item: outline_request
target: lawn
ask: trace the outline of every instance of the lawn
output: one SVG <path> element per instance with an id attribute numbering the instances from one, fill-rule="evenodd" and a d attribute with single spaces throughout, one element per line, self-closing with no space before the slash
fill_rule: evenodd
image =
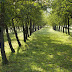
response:
<path id="1" fill-rule="evenodd" d="M 47 27 L 43 28 L 40 30 L 33 33 L 28 39 L 26 43 L 23 42 L 23 36 L 22 32 L 18 33 L 19 38 L 22 45 L 21 47 L 18 47 L 18 45 L 15 38 L 14 34 L 10 34 L 10 36 L 12 40 L 12 44 L 16 52 L 13 55 L 11 52 L 9 48 L 8 43 L 5 36 L 5 48 L 8 61 L 9 59 L 9 63 L 8 65 L 4 65 L 4 67 L 1 63 L 1 55 L 0 58 L 0 72 L 72 72 L 72 37 L 61 32 L 55 31 L 51 28 L 50 27 Z"/>

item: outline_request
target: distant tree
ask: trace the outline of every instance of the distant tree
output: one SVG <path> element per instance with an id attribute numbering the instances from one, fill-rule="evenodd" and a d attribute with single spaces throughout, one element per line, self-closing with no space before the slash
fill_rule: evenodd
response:
<path id="1" fill-rule="evenodd" d="M 49 19 L 48 19 L 49 22 L 52 26 L 58 25 L 60 30 L 60 26 L 63 26 L 63 32 L 64 32 L 64 29 L 66 30 L 66 33 L 67 33 L 67 29 L 68 29 L 68 34 L 69 34 L 69 22 L 68 22 L 68 19 L 70 19 L 72 14 L 72 9 L 71 9 L 71 0 L 53 0 L 51 4 L 51 8 L 52 8 L 51 15 L 49 16 Z M 67 25 L 68 25 L 68 28 L 67 28 Z M 51 20 L 50 20 L 51 19 Z M 50 21 L 51 21 L 51 22 Z"/>

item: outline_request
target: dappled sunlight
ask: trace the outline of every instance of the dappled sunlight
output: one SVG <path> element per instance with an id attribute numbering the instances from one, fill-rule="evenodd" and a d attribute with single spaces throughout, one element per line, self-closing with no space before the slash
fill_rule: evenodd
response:
<path id="1" fill-rule="evenodd" d="M 70 60 L 72 63 L 72 58 Z"/>
<path id="2" fill-rule="evenodd" d="M 53 31 L 52 29 L 45 27 L 47 28 L 42 28 L 42 29 L 38 31 L 33 33 L 32 36 L 29 37 L 26 43 L 23 42 L 21 35 L 19 35 L 21 39 L 20 38 L 22 46 L 20 47 L 18 47 L 18 45 L 16 41 L 12 41 L 13 46 L 16 52 L 17 53 L 12 54 L 14 53 L 10 53 L 12 51 L 9 51 L 10 50 L 8 45 L 7 47 L 5 43 L 5 47 L 6 51 L 8 47 L 8 50 L 9 54 L 8 52 L 7 55 L 9 61 L 9 65 L 5 66 L 2 66 L 1 72 L 71 72 L 72 70 L 72 60 L 71 55 L 72 57 L 72 50 L 71 52 L 72 48 L 71 45 L 68 43 L 72 43 L 72 41 L 69 39 L 68 38 L 68 36 L 64 34 L 62 34 L 59 32 Z M 59 35 L 58 34 L 58 33 L 62 35 L 61 36 Z M 66 38 L 67 40 L 65 40 Z M 63 41 L 64 40 L 66 41 Z"/>
<path id="3" fill-rule="evenodd" d="M 5 42 L 5 52 L 8 53 L 6 52 L 11 52 L 11 50 L 10 50 L 8 42 Z"/>
<path id="4" fill-rule="evenodd" d="M 41 67 L 37 67 L 39 66 L 34 63 L 31 63 L 31 69 L 34 70 L 35 70 L 39 72 L 44 71 Z"/>
<path id="5" fill-rule="evenodd" d="M 57 52 L 58 55 L 62 55 L 67 54 L 67 52 Z"/>
<path id="6" fill-rule="evenodd" d="M 63 71 L 67 71 L 70 72 L 68 69 L 65 69 L 66 67 L 64 66 L 66 64 L 67 65 L 69 66 L 70 65 L 71 66 L 71 64 L 68 63 L 65 63 L 65 64 L 63 62 L 67 62 L 71 60 L 70 56 L 71 54 L 69 55 L 69 51 L 71 51 L 72 48 L 71 48 L 71 46 L 68 44 L 67 40 L 64 39 L 68 39 L 68 36 L 65 37 L 65 36 L 62 36 L 62 38 L 60 37 L 60 35 L 54 36 L 53 35 L 56 35 L 58 32 L 55 32 L 53 31 L 53 32 L 51 32 L 52 34 L 50 34 L 47 36 L 47 34 L 44 35 L 42 35 L 42 33 L 40 35 L 42 35 L 42 37 L 39 36 L 39 33 L 38 33 L 38 36 L 36 36 L 35 41 L 37 41 L 36 45 L 35 46 L 36 46 L 36 49 L 38 49 L 38 53 L 39 53 L 39 51 L 41 52 L 40 55 L 42 54 L 42 55 L 45 55 L 44 57 L 46 56 L 46 59 L 50 60 L 50 61 L 52 61 L 52 63 L 55 63 L 59 65 L 59 67 L 57 68 L 57 67 L 53 70 L 57 72 L 63 72 Z M 62 69 L 60 67 L 61 66 L 61 63 L 63 63 L 63 65 L 62 65 Z M 46 40 L 43 39 L 45 36 Z M 54 66 L 52 66 L 52 64 L 50 64 L 51 66 L 54 67 Z M 39 50 L 41 48 L 41 49 L 43 49 L 43 50 Z M 51 35 L 50 37 L 49 35 Z M 48 39 L 46 37 L 48 37 Z M 68 49 L 70 50 L 68 51 Z M 42 53 L 42 51 L 44 52 Z M 68 58 L 68 56 L 70 57 Z M 65 67 L 64 69 L 63 67 Z M 59 37 L 60 37 L 60 40 Z M 38 38 L 36 39 L 36 38 Z M 33 41 L 32 42 L 33 43 Z M 46 41 L 44 42 L 44 41 Z M 37 44 L 37 43 L 39 43 Z M 36 54 L 36 52 L 35 53 Z M 48 53 L 50 53 L 48 54 Z M 49 54 L 51 54 L 49 55 Z M 64 61 L 62 62 L 62 61 Z M 44 31 L 44 30 L 43 30 Z M 46 32 L 47 32 L 47 31 Z M 61 34 L 61 33 L 60 33 Z M 63 34 L 62 35 L 63 35 Z M 40 38 L 39 37 L 40 37 Z M 63 37 L 64 37 L 64 38 Z M 65 41 L 64 41 L 65 40 Z M 31 42 L 31 41 L 30 41 Z M 41 46 L 42 45 L 42 46 Z M 40 46 L 41 46 L 41 47 Z M 40 48 L 39 48 L 40 47 Z M 46 54 L 45 53 L 46 53 Z M 49 62 L 50 63 L 50 62 Z M 48 64 L 49 65 L 49 64 Z"/>
<path id="7" fill-rule="evenodd" d="M 34 51 L 31 53 L 36 54 L 36 52 Z"/>
<path id="8" fill-rule="evenodd" d="M 44 55 L 45 55 L 45 52 L 42 52 L 39 54 Z"/>
<path id="9" fill-rule="evenodd" d="M 48 55 L 49 58 L 53 58 L 53 55 Z"/>

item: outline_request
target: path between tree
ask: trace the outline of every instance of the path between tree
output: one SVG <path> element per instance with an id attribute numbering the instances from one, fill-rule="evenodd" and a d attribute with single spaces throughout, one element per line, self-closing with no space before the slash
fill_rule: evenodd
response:
<path id="1" fill-rule="evenodd" d="M 25 49 L 23 45 L 22 47 L 17 49 L 17 54 L 10 54 L 9 58 L 10 64 L 7 66 L 3 66 L 1 70 L 3 72 L 72 72 L 72 38 L 69 36 L 60 32 L 58 32 L 51 29 L 53 28 L 45 27 L 47 28 L 42 28 L 42 29 L 33 33 L 31 37 L 29 37 L 25 45 Z"/>

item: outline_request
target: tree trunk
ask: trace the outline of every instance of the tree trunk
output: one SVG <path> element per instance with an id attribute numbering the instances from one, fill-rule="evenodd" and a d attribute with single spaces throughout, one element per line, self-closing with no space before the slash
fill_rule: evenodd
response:
<path id="1" fill-rule="evenodd" d="M 23 30 L 24 42 L 26 42 L 25 31 L 24 24 L 23 26 Z"/>
<path id="2" fill-rule="evenodd" d="M 63 27 L 63 34 L 64 32 L 64 25 Z"/>
<path id="3" fill-rule="evenodd" d="M 0 39 L 1 49 L 2 61 L 3 64 L 7 64 L 8 62 L 8 61 L 6 57 L 4 46 L 4 40 L 3 31 L 3 27 L 0 27 Z"/>
<path id="4" fill-rule="evenodd" d="M 2 62 L 4 64 L 8 64 L 8 60 L 7 60 L 4 48 L 4 37 L 3 32 L 5 24 L 4 23 L 4 19 L 5 11 L 4 4 L 5 3 L 1 2 L 1 10 L 0 23 L 0 38 L 1 50 Z"/>
<path id="5" fill-rule="evenodd" d="M 35 27 L 35 32 L 36 30 L 36 25 Z"/>
<path id="6" fill-rule="evenodd" d="M 18 37 L 17 32 L 15 29 L 14 22 L 13 21 L 13 17 L 12 20 L 12 24 L 14 31 L 16 38 L 19 46 L 20 48 L 21 44 Z"/>
<path id="7" fill-rule="evenodd" d="M 66 29 L 65 30 L 67 35 L 67 23 L 66 25 Z"/>
<path id="8" fill-rule="evenodd" d="M 32 33 L 32 22 L 30 18 L 30 37 Z"/>
<path id="9" fill-rule="evenodd" d="M 28 25 L 30 25 L 30 21 L 27 15 L 28 23 Z M 28 38 L 29 36 L 29 32 L 30 34 L 29 30 L 30 32 L 29 26 L 27 26 L 28 28 Z"/>
<path id="10" fill-rule="evenodd" d="M 60 24 L 59 26 L 59 32 L 60 30 Z"/>
<path id="11" fill-rule="evenodd" d="M 8 27 L 6 25 L 6 29 L 7 37 L 10 48 L 12 52 L 13 54 L 15 51 L 12 46 L 10 37 L 8 31 Z"/>
<path id="12" fill-rule="evenodd" d="M 57 25 L 53 26 L 53 29 L 56 30 L 56 26 Z"/>
<path id="13" fill-rule="evenodd" d="M 25 29 L 26 33 L 26 38 L 27 40 L 28 32 L 28 27 L 26 22 L 26 31 Z"/>
<path id="14" fill-rule="evenodd" d="M 38 25 L 38 29 L 39 31 L 39 27 Z"/>
<path id="15" fill-rule="evenodd" d="M 69 27 L 69 17 L 68 20 L 68 33 L 70 36 Z"/>
<path id="16" fill-rule="evenodd" d="M 33 33 L 34 31 L 34 22 L 33 24 Z"/>
<path id="17" fill-rule="evenodd" d="M 29 26 L 28 28 L 28 38 L 29 36 Z"/>
<path id="18" fill-rule="evenodd" d="M 67 16 L 65 14 L 65 32 L 67 35 Z"/>

